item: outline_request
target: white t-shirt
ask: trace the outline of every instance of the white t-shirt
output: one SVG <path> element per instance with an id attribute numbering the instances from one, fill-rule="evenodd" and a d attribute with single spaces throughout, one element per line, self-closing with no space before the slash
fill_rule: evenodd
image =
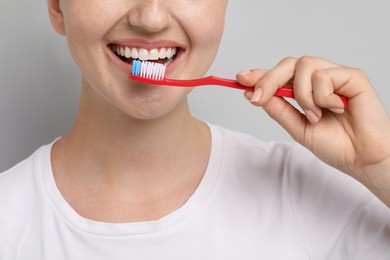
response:
<path id="1" fill-rule="evenodd" d="M 93 221 L 79 216 L 64 199 L 57 188 L 52 173 L 50 158 L 51 144 L 38 149 L 31 157 L 4 173 L 0 175 L 0 260 L 26 259 L 31 260 L 55 260 L 70 259 L 74 260 L 161 259 L 290 259 L 368 259 L 390 259 L 390 210 L 355 180 L 325 165 L 298 144 L 264 143 L 250 136 L 210 125 L 212 136 L 212 149 L 208 167 L 198 189 L 181 208 L 156 221 L 118 224 Z"/>

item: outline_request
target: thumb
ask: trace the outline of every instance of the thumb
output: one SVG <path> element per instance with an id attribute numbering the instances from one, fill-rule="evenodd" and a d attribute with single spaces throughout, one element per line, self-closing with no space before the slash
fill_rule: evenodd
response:
<path id="1" fill-rule="evenodd" d="M 236 78 L 237 82 L 245 86 L 255 86 L 256 84 L 260 79 L 268 70 L 255 69 L 253 70 L 244 71 L 237 73 Z"/>

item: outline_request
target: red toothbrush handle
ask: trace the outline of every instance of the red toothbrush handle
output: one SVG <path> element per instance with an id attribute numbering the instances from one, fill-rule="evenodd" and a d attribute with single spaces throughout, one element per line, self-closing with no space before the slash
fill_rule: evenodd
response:
<path id="1" fill-rule="evenodd" d="M 250 91 L 254 90 L 253 86 L 250 87 L 239 84 L 238 82 L 234 80 L 221 78 L 213 76 L 209 76 L 204 78 L 189 80 L 181 80 L 169 79 L 165 78 L 161 80 L 152 79 L 134 75 L 130 74 L 129 77 L 130 79 L 141 82 L 156 85 L 165 85 L 181 87 L 191 87 L 207 85 L 218 85 L 238 89 Z M 292 88 L 287 86 L 282 86 L 284 87 L 278 89 L 274 95 L 281 97 L 294 98 L 294 93 Z M 346 108 L 348 104 L 347 98 L 341 95 L 340 97 Z"/>
<path id="2" fill-rule="evenodd" d="M 209 85 L 218 85 L 238 89 L 251 91 L 255 90 L 253 86 L 245 86 L 240 84 L 234 80 L 221 78 L 213 76 L 209 76 L 204 78 L 188 80 L 183 80 L 169 79 L 165 78 L 161 80 L 159 80 L 137 76 L 130 74 L 129 78 L 133 80 L 150 84 L 161 85 L 166 85 L 180 87 L 191 87 Z M 281 87 L 274 95 L 279 96 L 285 97 L 294 98 L 293 89 L 286 87 Z"/>
<path id="3" fill-rule="evenodd" d="M 254 87 L 250 87 L 242 85 L 236 81 L 234 80 L 221 78 L 213 76 L 210 76 L 203 78 L 195 80 L 190 80 L 194 83 L 196 81 L 197 86 L 198 85 L 222 85 L 228 87 L 245 90 L 252 91 L 254 90 Z M 287 86 L 283 86 L 276 91 L 274 95 L 276 96 L 290 98 L 295 98 L 293 89 L 292 88 Z M 345 108 L 348 105 L 347 98 L 343 96 L 340 96 Z"/>
<path id="4" fill-rule="evenodd" d="M 210 85 L 222 85 L 228 87 L 244 90 L 253 91 L 255 87 L 251 86 L 249 87 L 247 86 L 241 85 L 241 84 L 234 80 L 221 78 L 213 76 L 208 76 L 208 77 L 201 79 L 200 80 Z M 285 97 L 290 98 L 294 98 L 294 96 L 293 89 L 289 87 L 285 86 L 276 91 L 275 96 Z"/>

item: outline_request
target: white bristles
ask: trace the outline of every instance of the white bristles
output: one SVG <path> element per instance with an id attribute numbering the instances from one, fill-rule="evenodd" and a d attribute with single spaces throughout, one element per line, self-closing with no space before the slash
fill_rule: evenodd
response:
<path id="1" fill-rule="evenodd" d="M 143 77 L 158 80 L 160 80 L 164 78 L 166 67 L 167 66 L 163 64 L 146 61 L 142 61 L 140 67 L 141 65 L 140 72 L 140 76 Z"/>

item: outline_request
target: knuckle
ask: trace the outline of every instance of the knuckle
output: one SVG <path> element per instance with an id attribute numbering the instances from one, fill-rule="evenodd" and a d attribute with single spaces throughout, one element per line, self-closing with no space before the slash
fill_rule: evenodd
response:
<path id="1" fill-rule="evenodd" d="M 305 56 L 301 56 L 298 60 L 299 62 L 304 63 L 309 63 L 314 62 L 312 61 L 316 58 L 315 57 L 308 55 L 303 55 Z"/>
<path id="2" fill-rule="evenodd" d="M 348 81 L 350 84 L 359 85 L 363 83 L 366 84 L 371 84 L 368 76 L 364 70 L 359 68 L 350 68 L 350 76 Z"/>
<path id="3" fill-rule="evenodd" d="M 283 58 L 279 64 L 284 63 L 290 64 L 295 63 L 296 63 L 297 59 L 293 57 L 286 57 L 284 58 Z"/>
<path id="4" fill-rule="evenodd" d="M 349 68 L 351 69 L 353 73 L 362 78 L 367 78 L 367 74 L 366 73 L 363 69 L 359 68 Z"/>
<path id="5" fill-rule="evenodd" d="M 310 66 L 314 65 L 315 62 L 316 64 L 316 58 L 312 56 L 304 56 L 300 57 L 297 61 L 298 66 Z"/>

